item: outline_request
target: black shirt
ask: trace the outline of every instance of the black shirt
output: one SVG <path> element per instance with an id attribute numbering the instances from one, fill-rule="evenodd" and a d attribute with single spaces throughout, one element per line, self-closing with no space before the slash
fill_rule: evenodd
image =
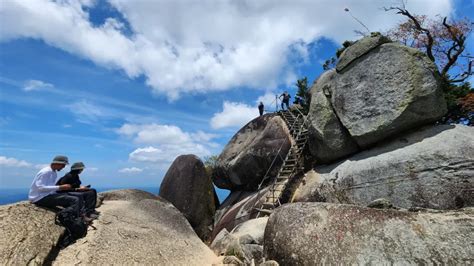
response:
<path id="1" fill-rule="evenodd" d="M 81 183 L 78 173 L 74 171 L 70 171 L 72 172 L 69 172 L 57 181 L 56 185 L 70 184 L 71 185 L 73 189 L 78 188 L 80 187 Z"/>

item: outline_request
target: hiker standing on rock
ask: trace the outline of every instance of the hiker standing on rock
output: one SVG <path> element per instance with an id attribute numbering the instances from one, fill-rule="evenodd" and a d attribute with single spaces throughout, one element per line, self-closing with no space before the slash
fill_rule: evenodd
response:
<path id="1" fill-rule="evenodd" d="M 95 209 L 96 204 L 97 200 L 97 191 L 89 186 L 81 186 L 81 181 L 79 176 L 85 168 L 84 162 L 77 162 L 71 165 L 71 171 L 58 180 L 56 184 L 61 185 L 67 184 L 71 185 L 71 189 L 66 191 L 60 191 L 65 192 L 70 195 L 79 197 L 83 200 L 84 204 L 84 212 L 87 217 L 92 218 L 97 218 L 98 213 Z"/>
<path id="2" fill-rule="evenodd" d="M 289 108 L 289 101 L 291 97 L 289 93 L 286 91 L 280 95 L 279 98 L 282 99 L 281 106 L 282 110 L 284 110 L 284 104 L 286 104 L 287 111 Z"/>
<path id="3" fill-rule="evenodd" d="M 264 111 L 264 106 L 263 102 L 260 102 L 258 106 L 260 116 L 262 116 Z"/>
<path id="4" fill-rule="evenodd" d="M 61 171 L 68 163 L 68 157 L 60 155 L 53 158 L 53 160 L 50 165 L 40 170 L 36 175 L 31 185 L 28 197 L 30 202 L 42 207 L 53 208 L 57 206 L 61 206 L 65 208 L 64 210 L 69 212 L 78 217 L 80 216 L 80 212 L 83 206 L 83 202 L 78 197 L 64 193 L 57 193 L 57 191 L 66 191 L 71 189 L 71 184 L 56 185 L 57 171 Z"/>

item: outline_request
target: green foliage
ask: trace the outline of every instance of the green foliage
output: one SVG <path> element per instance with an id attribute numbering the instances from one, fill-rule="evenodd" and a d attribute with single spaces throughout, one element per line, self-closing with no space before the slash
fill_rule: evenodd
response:
<path id="1" fill-rule="evenodd" d="M 336 67 L 337 61 L 340 57 L 344 50 L 354 44 L 354 42 L 352 41 L 347 40 L 345 41 L 344 41 L 341 48 L 337 49 L 336 53 L 336 57 L 332 57 L 326 60 L 322 66 L 325 71 L 326 71 Z"/>
<path id="2" fill-rule="evenodd" d="M 310 97 L 309 93 L 308 82 L 307 77 L 303 77 L 305 78 L 298 79 L 296 83 L 298 90 L 296 94 L 297 98 L 298 96 L 300 100 L 301 98 L 300 104 L 303 108 L 303 112 L 306 114 L 308 113 L 309 109 L 309 105 Z"/>
<path id="3" fill-rule="evenodd" d="M 335 57 L 331 57 L 331 58 L 326 60 L 324 64 L 322 66 L 325 71 L 329 70 L 333 68 L 335 68 L 337 60 Z"/>
<path id="4" fill-rule="evenodd" d="M 473 120 L 474 108 L 472 103 L 474 103 L 473 98 L 474 90 L 469 82 L 464 82 L 458 85 L 453 83 L 449 83 L 449 78 L 443 78 L 443 82 L 442 85 L 448 109 L 448 113 L 441 119 L 441 123 L 451 124 L 456 123 L 460 123 L 473 126 Z"/>
<path id="5" fill-rule="evenodd" d="M 341 48 L 337 49 L 336 53 L 336 57 L 339 59 L 341 55 L 344 51 L 345 49 L 349 47 L 353 44 L 355 43 L 352 41 L 347 40 L 345 41 L 344 41 Z"/>
<path id="6" fill-rule="evenodd" d="M 206 156 L 204 159 L 204 164 L 206 171 L 209 175 L 210 176 L 212 176 L 213 169 L 217 166 L 218 156 L 219 155 L 213 155 L 209 156 Z"/>

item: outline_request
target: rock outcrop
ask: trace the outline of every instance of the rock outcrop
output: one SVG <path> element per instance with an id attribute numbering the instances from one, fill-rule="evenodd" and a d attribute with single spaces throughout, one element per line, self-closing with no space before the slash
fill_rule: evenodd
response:
<path id="1" fill-rule="evenodd" d="M 236 133 L 226 146 L 218 158 L 217 165 L 213 170 L 213 174 L 212 178 L 215 185 L 220 188 L 232 190 L 256 190 L 259 184 L 272 164 L 273 160 L 281 148 L 281 152 L 282 156 L 288 153 L 291 143 L 291 137 L 284 121 L 276 115 L 271 114 L 259 117 L 251 121 Z M 277 160 L 270 170 L 269 174 L 275 176 L 283 160 Z"/>
<path id="2" fill-rule="evenodd" d="M 168 170 L 160 186 L 160 190 L 159 195 L 173 204 L 176 208 L 182 212 L 201 239 L 206 240 L 209 236 L 210 232 L 209 228 L 213 223 L 213 218 L 216 208 L 219 204 L 218 199 L 213 186 L 211 178 L 207 172 L 202 161 L 196 155 L 182 155 L 176 158 Z"/>
<path id="3" fill-rule="evenodd" d="M 390 39 L 384 36 L 379 33 L 372 33 L 371 36 L 366 37 L 359 40 L 354 43 L 343 51 L 336 66 L 336 71 L 340 72 L 349 65 L 357 59 L 374 49 L 382 44 L 391 42 Z"/>
<path id="4" fill-rule="evenodd" d="M 468 208 L 456 211 L 436 212 L 422 212 L 416 213 L 404 211 L 374 209 L 349 205 L 340 205 L 324 203 L 296 203 L 284 205 L 276 210 L 270 217 L 265 231 L 264 252 L 268 259 L 273 259 L 284 265 L 342 264 L 347 265 L 377 265 L 398 264 L 402 265 L 423 264 L 439 264 L 443 265 L 470 264 L 474 263 L 474 208 Z"/>
<path id="5" fill-rule="evenodd" d="M 331 93 L 335 88 L 335 79 L 337 74 L 335 70 L 331 70 L 324 73 L 320 76 L 314 84 L 311 90 L 312 99 L 308 115 L 309 119 L 309 132 L 308 145 L 314 161 L 321 163 L 329 162 L 346 156 L 350 154 L 355 153 L 358 149 L 356 142 L 352 139 L 347 130 L 341 123 L 336 115 L 331 103 Z"/>
<path id="6" fill-rule="evenodd" d="M 63 227 L 55 224 L 55 212 L 38 207 L 26 201 L 13 204 L 0 206 L 0 264 L 5 265 L 42 265 L 59 250 L 55 248 L 61 236 L 65 231 Z"/>
<path id="7" fill-rule="evenodd" d="M 405 208 L 420 207 L 438 209 L 452 209 L 469 206 L 474 206 L 474 127 L 458 126 L 447 126 L 427 127 L 420 131 L 405 135 L 386 143 L 380 145 L 351 157 L 344 161 L 336 164 L 316 167 L 312 174 L 307 175 L 306 179 L 296 192 L 295 201 L 320 201 L 365 205 L 379 198 L 385 198 L 391 201 L 395 206 Z"/>
<path id="8" fill-rule="evenodd" d="M 89 229 L 88 235 L 61 251 L 53 264 L 58 265 L 85 264 L 93 265 L 116 264 L 147 264 L 154 263 L 166 265 L 203 265 L 212 263 L 218 259 L 209 248 L 200 240 L 184 217 L 173 205 L 159 197 L 152 198 L 145 193 L 141 193 L 135 190 L 113 191 L 103 193 L 105 197 L 102 206 L 98 209 L 101 213 L 98 220 L 94 221 L 96 230 Z M 125 196 L 125 199 L 119 199 L 130 192 L 136 196 Z M 143 199 L 139 200 L 139 194 L 145 195 Z"/>
<path id="9" fill-rule="evenodd" d="M 308 115 L 310 123 L 309 147 L 314 160 L 320 163 L 326 163 L 334 161 L 356 152 L 360 148 L 364 149 L 387 138 L 411 129 L 415 129 L 438 120 L 446 113 L 447 109 L 439 79 L 439 74 L 434 63 L 418 50 L 394 43 L 389 43 L 387 38 L 377 34 L 359 40 L 343 52 L 336 69 L 322 74 L 312 87 L 310 111 Z"/>
<path id="10" fill-rule="evenodd" d="M 263 262 L 263 240 L 265 228 L 268 220 L 268 216 L 250 220 L 236 226 L 230 233 L 225 229 L 221 230 L 209 247 L 218 255 L 234 255 L 242 261 L 249 265 L 253 261 L 257 263 Z"/>
<path id="11" fill-rule="evenodd" d="M 419 50 L 393 43 L 387 43 L 380 46 L 361 57 L 347 68 L 337 77 L 335 88 L 332 92 L 332 103 L 335 111 L 341 122 L 360 147 L 366 147 L 395 134 L 440 119 L 446 112 L 446 105 L 438 79 L 438 73 L 435 64 L 431 61 Z"/>
<path id="12" fill-rule="evenodd" d="M 221 230 L 226 229 L 227 231 L 231 231 L 240 224 L 257 217 L 258 211 L 255 209 L 260 208 L 265 199 L 266 192 L 268 191 L 268 187 L 266 187 L 257 192 L 241 191 L 235 191 L 231 193 L 216 212 L 214 223 L 214 226 L 211 239 L 214 240 L 217 235 Z"/>

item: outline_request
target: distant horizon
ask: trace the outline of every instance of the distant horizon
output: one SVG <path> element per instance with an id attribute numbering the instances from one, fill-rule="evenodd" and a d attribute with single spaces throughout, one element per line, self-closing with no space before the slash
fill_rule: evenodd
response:
<path id="1" fill-rule="evenodd" d="M 0 188 L 0 205 L 3 205 L 15 203 L 22 201 L 28 200 L 28 193 L 30 188 L 21 187 L 23 188 Z M 152 193 L 152 194 L 159 195 L 159 186 L 157 187 L 94 187 L 99 193 L 112 190 L 131 189 L 136 189 L 141 190 Z M 221 204 L 230 193 L 230 191 L 217 188 L 215 188 L 220 202 Z M 9 194 L 8 192 L 15 192 Z"/>

